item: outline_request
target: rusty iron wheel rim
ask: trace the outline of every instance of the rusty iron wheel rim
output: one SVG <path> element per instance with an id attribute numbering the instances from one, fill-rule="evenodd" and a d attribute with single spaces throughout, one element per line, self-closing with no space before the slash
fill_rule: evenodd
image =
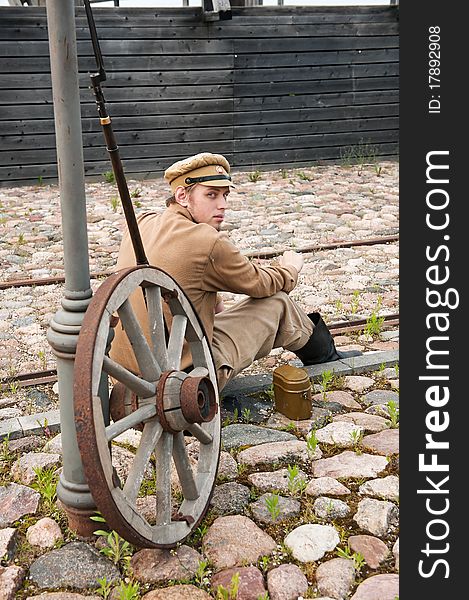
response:
<path id="1" fill-rule="evenodd" d="M 109 277 L 96 292 L 85 315 L 78 339 L 74 371 L 74 405 L 77 440 L 85 475 L 93 497 L 108 526 L 128 541 L 138 547 L 171 548 L 186 539 L 202 520 L 208 508 L 215 483 L 220 451 L 220 434 L 221 428 L 216 375 L 209 344 L 202 326 L 191 304 L 173 279 L 162 271 L 153 267 L 141 266 L 122 270 Z M 156 358 L 163 364 L 158 378 L 140 377 L 139 380 L 149 391 L 141 395 L 138 409 L 126 417 L 132 424 L 132 430 L 139 423 L 144 423 L 140 446 L 122 488 L 117 483 L 112 458 L 111 443 L 120 427 L 124 427 L 124 419 L 106 426 L 98 395 L 99 379 L 113 368 L 107 354 L 112 315 L 117 311 L 122 320 L 122 304 L 130 305 L 123 297 L 128 298 L 127 289 L 134 290 L 145 286 L 151 312 L 163 295 L 184 329 L 194 360 L 194 367 L 190 374 L 181 373 L 181 378 L 208 379 L 211 383 L 215 393 L 214 416 L 210 421 L 187 426 L 199 445 L 194 452 L 198 457 L 195 471 L 191 470 L 182 428 L 172 432 L 165 429 L 160 422 L 156 402 L 158 381 L 172 370 L 170 361 L 181 355 L 166 343 L 166 358 Z M 150 523 L 137 509 L 137 498 L 145 468 L 154 460 L 157 476 L 155 507 L 156 524 Z M 176 466 L 175 470 L 182 493 L 182 501 L 179 506 L 171 497 L 171 455 Z"/>

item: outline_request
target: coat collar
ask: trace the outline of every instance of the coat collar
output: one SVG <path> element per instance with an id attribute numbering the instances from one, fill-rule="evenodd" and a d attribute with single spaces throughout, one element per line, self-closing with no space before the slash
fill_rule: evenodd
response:
<path id="1" fill-rule="evenodd" d="M 176 214 L 180 214 L 189 220 L 195 223 L 195 222 L 192 216 L 188 210 L 188 209 L 182 206 L 176 202 L 172 202 L 168 207 L 167 210 L 171 212 Z"/>

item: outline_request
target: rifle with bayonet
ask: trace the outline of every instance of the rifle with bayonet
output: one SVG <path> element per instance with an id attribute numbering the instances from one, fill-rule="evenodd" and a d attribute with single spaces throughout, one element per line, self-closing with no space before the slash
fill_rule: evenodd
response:
<path id="1" fill-rule="evenodd" d="M 98 71 L 90 73 L 91 85 L 94 94 L 101 125 L 106 143 L 107 150 L 109 154 L 115 179 L 122 204 L 136 259 L 137 265 L 148 265 L 149 263 L 145 253 L 126 180 L 117 142 L 113 130 L 110 117 L 107 112 L 105 100 L 101 85 L 106 79 L 102 56 L 93 15 L 89 0 L 83 0 L 89 27 L 93 49 Z"/>

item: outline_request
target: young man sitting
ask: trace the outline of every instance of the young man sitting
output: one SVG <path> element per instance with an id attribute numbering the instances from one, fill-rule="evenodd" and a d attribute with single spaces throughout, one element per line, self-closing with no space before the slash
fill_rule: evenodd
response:
<path id="1" fill-rule="evenodd" d="M 359 354 L 355 352 L 337 353 L 332 337 L 319 313 L 306 314 L 289 295 L 296 285 L 303 263 L 303 255 L 288 250 L 271 266 L 259 266 L 249 261 L 220 229 L 225 216 L 230 190 L 234 186 L 231 179 L 229 163 L 223 155 L 208 153 L 201 153 L 175 163 L 165 171 L 165 178 L 171 187 L 172 195 L 166 202 L 168 208 L 161 214 L 149 212 L 139 216 L 138 223 L 149 264 L 160 268 L 173 277 L 191 301 L 201 320 L 212 349 L 220 391 L 230 379 L 257 360 L 268 355 L 273 348 L 282 347 L 295 353 L 305 365 L 317 364 Z M 136 364 L 124 333 L 118 326 L 111 350 L 112 358 L 136 371 Z M 129 235 L 127 231 L 123 237 L 117 264 L 118 269 L 135 265 L 135 259 Z M 247 295 L 246 299 L 225 310 L 218 293 L 223 291 Z M 145 309 L 142 297 L 134 301 L 134 310 L 141 321 Z M 188 350 L 183 353 L 181 369 L 189 367 L 192 361 Z"/>

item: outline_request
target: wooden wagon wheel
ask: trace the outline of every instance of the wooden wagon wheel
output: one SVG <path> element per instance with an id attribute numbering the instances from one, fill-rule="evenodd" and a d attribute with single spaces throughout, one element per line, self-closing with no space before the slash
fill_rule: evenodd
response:
<path id="1" fill-rule="evenodd" d="M 216 477 L 220 451 L 220 421 L 216 374 L 209 344 L 202 326 L 190 302 L 174 280 L 164 272 L 154 267 L 142 266 L 123 270 L 109 277 L 99 288 L 87 309 L 78 340 L 74 376 L 74 402 L 77 439 L 85 473 L 92 496 L 110 528 L 138 547 L 172 547 L 186 538 L 200 522 L 208 508 Z M 138 428 L 142 431 L 135 457 L 126 477 L 118 476 L 113 461 L 113 440 L 122 432 Z M 116 314 L 119 318 L 138 362 L 140 374 L 135 374 L 107 356 Z M 118 409 L 112 413 L 115 420 L 108 424 L 98 392 L 103 375 L 117 381 Z M 146 308 L 150 332 L 149 344 L 130 304 L 130 295 L 141 287 L 145 288 Z M 154 468 L 155 493 L 152 518 L 140 510 L 139 493 L 149 471 Z M 184 341 L 188 341 L 194 365 L 188 373 L 179 370 Z M 173 316 L 167 343 L 162 308 L 162 299 L 167 303 Z M 188 431 L 196 438 L 189 454 L 183 433 Z M 180 490 L 176 498 L 170 482 L 175 477 Z"/>

